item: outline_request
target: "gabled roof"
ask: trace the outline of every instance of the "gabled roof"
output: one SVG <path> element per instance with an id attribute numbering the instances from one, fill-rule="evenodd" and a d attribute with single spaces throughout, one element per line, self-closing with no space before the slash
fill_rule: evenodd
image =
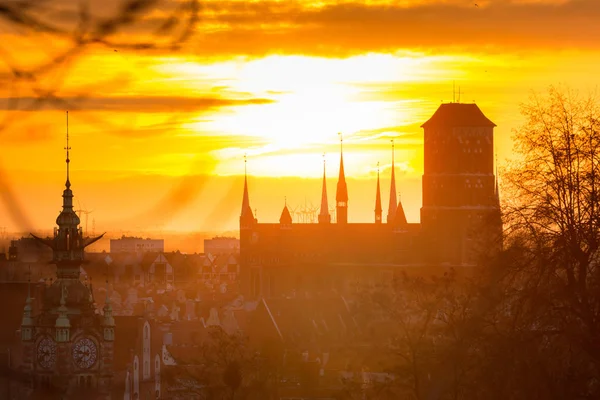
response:
<path id="1" fill-rule="evenodd" d="M 432 117 L 421 126 L 422 128 L 437 127 L 495 127 L 496 125 L 484 115 L 477 105 L 473 103 L 469 104 L 465 103 L 447 103 L 445 104 L 441 104 Z"/>

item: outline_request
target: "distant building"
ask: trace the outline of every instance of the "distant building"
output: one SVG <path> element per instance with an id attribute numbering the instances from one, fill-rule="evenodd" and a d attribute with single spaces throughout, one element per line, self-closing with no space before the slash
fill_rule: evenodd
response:
<path id="1" fill-rule="evenodd" d="M 401 200 L 397 198 L 394 167 L 393 150 L 388 214 L 384 221 L 379 172 L 373 186 L 374 219 L 372 223 L 349 223 L 348 218 L 349 193 L 344 170 L 343 150 L 340 154 L 339 175 L 335 199 L 336 219 L 334 224 L 329 211 L 325 171 L 324 169 L 320 213 L 317 223 L 293 223 L 290 211 L 284 206 L 278 223 L 259 223 L 250 206 L 247 179 L 244 183 L 240 225 L 240 292 L 248 298 L 266 298 L 294 296 L 305 292 L 320 293 L 342 292 L 356 282 L 377 281 L 389 282 L 403 271 L 426 271 L 430 268 L 441 271 L 449 268 L 476 266 L 478 251 L 484 248 L 490 250 L 500 242 L 502 230 L 498 187 L 494 169 L 493 124 L 475 104 L 450 103 L 441 105 L 432 117 L 422 125 L 424 132 L 424 168 L 422 189 L 423 197 L 420 223 L 408 223 Z"/>
<path id="2" fill-rule="evenodd" d="M 135 253 L 158 252 L 164 252 L 164 239 L 155 239 L 135 237 L 129 237 L 123 236 L 119 239 L 110 239 L 110 253 Z"/>
<path id="3" fill-rule="evenodd" d="M 213 239 L 204 239 L 204 254 L 211 254 L 215 256 L 219 255 L 239 253 L 240 245 L 240 240 L 232 237 L 214 237 Z"/>

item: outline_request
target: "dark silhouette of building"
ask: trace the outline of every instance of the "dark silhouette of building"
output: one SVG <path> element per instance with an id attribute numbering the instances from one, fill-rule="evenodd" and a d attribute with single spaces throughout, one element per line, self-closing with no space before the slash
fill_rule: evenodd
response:
<path id="1" fill-rule="evenodd" d="M 318 224 L 294 224 L 285 204 L 278 223 L 258 223 L 250 206 L 247 177 L 244 182 L 243 198 L 240 220 L 240 262 L 241 292 L 247 296 L 274 297 L 345 290 L 353 282 L 370 280 L 389 281 L 401 266 L 404 270 L 422 267 L 454 267 L 475 265 L 479 239 L 496 236 L 501 229 L 499 198 L 493 168 L 493 124 L 475 104 L 450 103 L 441 105 L 431 118 L 421 126 L 425 129 L 424 146 L 423 205 L 421 211 L 421 223 L 408 223 L 401 201 L 397 201 L 394 162 L 392 157 L 392 168 L 390 198 L 386 224 L 382 222 L 379 174 L 377 179 L 374 223 L 349 223 L 347 217 L 349 193 L 345 177 L 342 147 L 336 197 L 337 222 L 332 224 L 328 213 L 324 171 L 321 210 Z"/>
<path id="2" fill-rule="evenodd" d="M 35 296 L 40 296 L 40 311 L 33 312 L 31 293 L 28 292 L 21 323 L 21 333 L 22 353 L 21 372 L 29 378 L 28 385 L 37 393 L 59 393 L 66 398 L 99 398 L 110 398 L 114 334 L 114 321 L 108 293 L 103 315 L 96 312 L 95 302 L 91 283 L 83 283 L 80 277 L 81 266 L 84 262 L 84 249 L 91 244 L 100 239 L 103 235 L 94 238 L 84 237 L 78 217 L 73 209 L 73 194 L 69 177 L 69 149 L 67 132 L 67 172 L 66 187 L 63 193 L 63 207 L 57 219 L 53 237 L 43 238 L 32 235 L 36 240 L 52 249 L 53 255 L 52 263 L 56 264 L 56 279 L 49 284 L 43 285 L 43 290 Z"/>

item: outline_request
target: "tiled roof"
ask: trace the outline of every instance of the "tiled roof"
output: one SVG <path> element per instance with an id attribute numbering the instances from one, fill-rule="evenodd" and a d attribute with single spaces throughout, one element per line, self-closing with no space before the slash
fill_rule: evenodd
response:
<path id="1" fill-rule="evenodd" d="M 356 328 L 341 297 L 319 298 L 310 299 L 304 298 L 282 299 L 269 299 L 263 301 L 263 305 L 274 323 L 276 329 L 285 343 L 292 346 L 322 348 L 341 344 L 340 340 L 352 334 Z"/>
<path id="2" fill-rule="evenodd" d="M 496 125 L 486 117 L 476 104 L 456 103 L 446 103 L 441 105 L 430 119 L 424 123 L 421 127 L 425 128 L 434 126 L 447 127 L 495 127 Z"/>

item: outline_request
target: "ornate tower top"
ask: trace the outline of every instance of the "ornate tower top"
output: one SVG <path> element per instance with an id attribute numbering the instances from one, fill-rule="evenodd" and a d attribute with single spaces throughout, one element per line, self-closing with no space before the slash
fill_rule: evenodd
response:
<path id="1" fill-rule="evenodd" d="M 69 146 L 68 123 L 68 111 L 67 114 L 66 153 L 66 178 L 65 189 L 63 192 L 63 208 L 56 220 L 58 227 L 54 229 L 54 237 L 42 239 L 32 234 L 32 236 L 42 243 L 52 248 L 53 252 L 53 261 L 57 267 L 57 279 L 79 279 L 80 273 L 80 267 L 84 259 L 84 248 L 95 242 L 104 236 L 104 234 L 94 238 L 84 238 L 81 228 L 79 228 L 80 220 L 73 208 L 73 193 L 71 189 L 70 176 L 70 172 L 69 168 L 70 164 L 69 150 L 72 148 Z"/>

